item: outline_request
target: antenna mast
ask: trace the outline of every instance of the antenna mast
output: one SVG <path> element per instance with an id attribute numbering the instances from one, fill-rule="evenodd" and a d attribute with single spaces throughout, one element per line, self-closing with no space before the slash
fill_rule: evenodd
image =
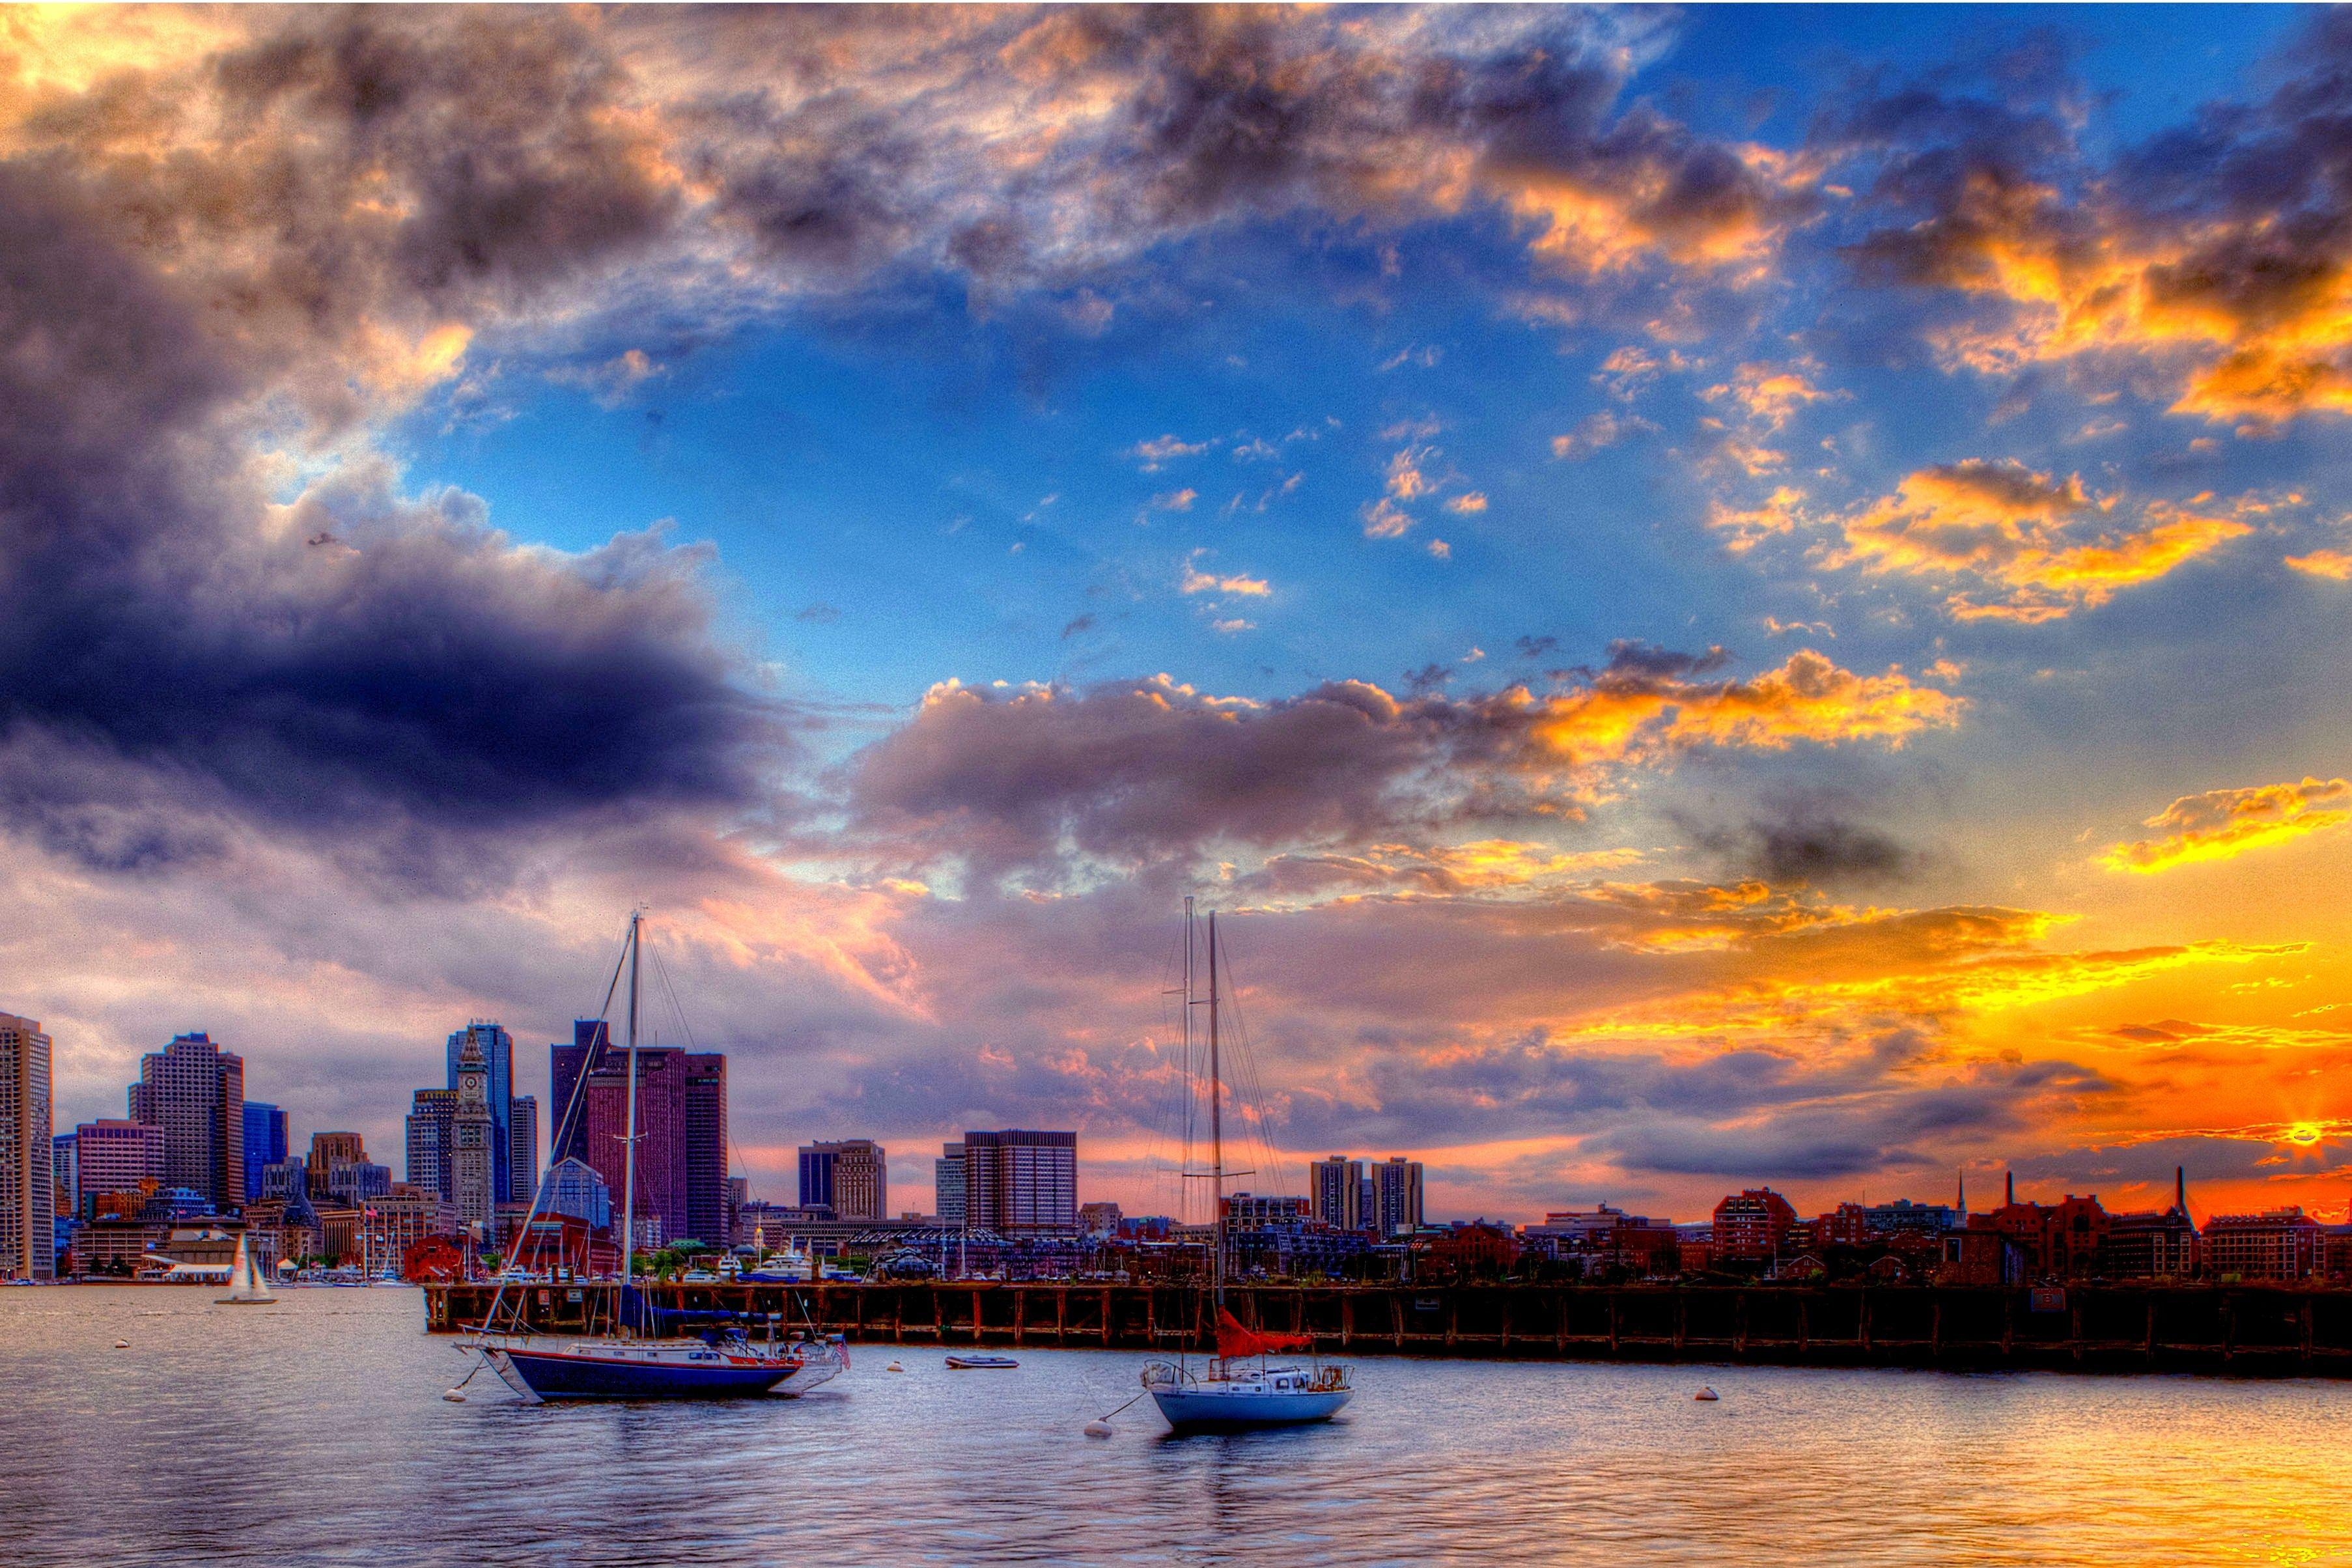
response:
<path id="1" fill-rule="evenodd" d="M 1213 1274 L 1215 1304 L 1222 1311 L 1224 1302 L 1225 1220 L 1223 1206 L 1222 1094 L 1220 1054 L 1218 952 L 1215 911 L 1209 915 L 1209 1068 L 1213 1153 L 1213 1215 L 1215 1254 Z"/>

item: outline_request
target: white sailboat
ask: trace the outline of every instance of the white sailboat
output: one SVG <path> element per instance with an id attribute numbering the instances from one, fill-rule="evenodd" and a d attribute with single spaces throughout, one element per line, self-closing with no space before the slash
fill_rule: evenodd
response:
<path id="1" fill-rule="evenodd" d="M 1214 912 L 1208 921 L 1209 995 L 1208 1075 L 1213 1197 L 1213 1288 L 1217 1352 L 1196 1375 L 1185 1360 L 1152 1362 L 1142 1370 L 1141 1384 L 1177 1432 L 1247 1429 L 1328 1421 L 1348 1404 L 1353 1394 L 1349 1369 L 1314 1359 L 1310 1336 L 1267 1333 L 1248 1329 L 1233 1317 L 1225 1306 L 1226 1220 L 1223 1202 L 1223 1165 L 1220 1047 L 1219 952 Z M 1193 915 L 1191 899 L 1186 900 L 1184 1008 L 1185 1060 L 1190 1063 Z M 1307 1365 L 1271 1358 L 1297 1351 L 1310 1352 Z"/>
<path id="2" fill-rule="evenodd" d="M 230 1294 L 215 1299 L 215 1304 L 270 1304 L 278 1300 L 268 1289 L 268 1285 L 252 1262 L 247 1237 L 241 1234 L 238 1237 L 229 1278 Z"/>

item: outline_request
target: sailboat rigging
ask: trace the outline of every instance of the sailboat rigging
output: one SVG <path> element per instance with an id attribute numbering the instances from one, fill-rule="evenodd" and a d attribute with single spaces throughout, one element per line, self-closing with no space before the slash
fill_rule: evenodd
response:
<path id="1" fill-rule="evenodd" d="M 1269 1356 L 1312 1350 L 1311 1337 L 1263 1332 L 1244 1327 L 1226 1307 L 1227 1226 L 1223 1123 L 1220 956 L 1216 915 L 1208 916 L 1207 951 L 1209 987 L 1207 1058 L 1213 1206 L 1211 1277 L 1216 1351 L 1204 1374 L 1195 1375 L 1184 1360 L 1151 1362 L 1141 1372 L 1141 1383 L 1171 1426 L 1179 1432 L 1289 1426 L 1328 1420 L 1348 1403 L 1353 1393 L 1349 1369 L 1313 1359 L 1308 1366 L 1274 1363 Z M 1193 979 L 1193 900 L 1185 900 L 1183 1021 L 1186 1059 L 1189 1072 Z"/>
<path id="2" fill-rule="evenodd" d="M 508 1323 L 499 1321 L 514 1270 L 506 1268 L 473 1345 L 498 1376 L 529 1403 L 559 1398 L 705 1398 L 768 1394 L 796 1394 L 836 1376 L 849 1366 L 846 1344 L 841 1334 L 779 1342 L 779 1314 L 767 1314 L 764 1342 L 749 1337 L 742 1314 L 680 1311 L 654 1306 L 634 1284 L 636 1156 L 642 1135 L 637 1121 L 639 993 L 644 911 L 632 910 L 625 949 L 599 1018 L 608 1016 L 624 966 L 628 979 L 625 1032 L 622 1269 L 608 1331 L 555 1335 L 532 1330 L 524 1321 L 523 1292 L 517 1290 Z M 583 1070 L 556 1131 L 560 1141 L 581 1112 L 592 1070 Z M 530 1237 L 551 1184 L 541 1184 L 519 1234 Z"/>

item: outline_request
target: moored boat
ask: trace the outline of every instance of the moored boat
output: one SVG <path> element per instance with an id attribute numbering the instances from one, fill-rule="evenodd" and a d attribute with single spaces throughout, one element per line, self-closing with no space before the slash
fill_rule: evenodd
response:
<path id="1" fill-rule="evenodd" d="M 1012 1358 L 990 1354 L 950 1354 L 945 1360 L 946 1367 L 958 1370 L 1016 1370 L 1020 1363 Z"/>
<path id="2" fill-rule="evenodd" d="M 514 1290 L 511 1318 L 502 1329 L 499 1316 L 509 1285 L 503 1276 L 473 1345 L 494 1373 L 528 1403 L 554 1399 L 705 1399 L 802 1394 L 842 1373 L 850 1364 L 845 1341 L 840 1334 L 779 1341 L 779 1314 L 768 1314 L 764 1342 L 753 1342 L 738 1314 L 668 1310 L 653 1305 L 633 1284 L 637 1129 L 637 1039 L 643 914 L 633 910 L 622 959 L 606 998 L 607 1011 L 625 964 L 627 973 L 626 1067 L 621 1286 L 614 1300 L 612 1321 L 599 1331 L 574 1335 L 535 1332 L 524 1323 L 523 1290 Z M 558 1131 L 572 1124 L 589 1074 L 583 1069 Z M 522 1229 L 528 1234 L 541 1200 L 535 1198 Z"/>
<path id="3" fill-rule="evenodd" d="M 1207 1077 L 1212 1165 L 1206 1175 L 1213 1184 L 1214 1212 L 1212 1271 L 1217 1352 L 1197 1374 L 1183 1358 L 1148 1363 L 1140 1381 L 1175 1432 L 1264 1428 L 1328 1421 L 1348 1404 L 1353 1393 L 1349 1369 L 1312 1359 L 1312 1337 L 1253 1331 L 1238 1321 L 1225 1305 L 1226 1222 L 1223 1189 L 1224 1180 L 1218 935 L 1214 912 L 1208 919 Z M 1185 915 L 1183 1011 L 1184 1058 L 1190 1070 L 1193 910 L 1188 898 Z M 1275 1363 L 1270 1356 L 1307 1352 L 1309 1363 Z"/>

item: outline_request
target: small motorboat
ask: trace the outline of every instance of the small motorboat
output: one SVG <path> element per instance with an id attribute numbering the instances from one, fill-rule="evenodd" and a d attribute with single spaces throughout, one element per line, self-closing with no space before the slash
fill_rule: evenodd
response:
<path id="1" fill-rule="evenodd" d="M 958 1370 L 1012 1370 L 1018 1368 L 1019 1363 L 1013 1358 L 988 1354 L 949 1355 L 944 1363 L 948 1368 Z"/>

